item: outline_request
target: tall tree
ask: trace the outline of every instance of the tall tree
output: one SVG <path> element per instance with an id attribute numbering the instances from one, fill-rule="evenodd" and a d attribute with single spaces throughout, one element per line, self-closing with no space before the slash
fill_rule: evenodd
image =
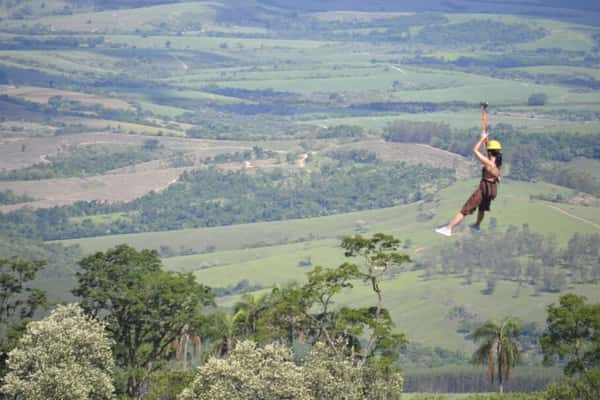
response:
<path id="1" fill-rule="evenodd" d="M 13 322 L 13 317 L 17 316 L 21 319 L 32 317 L 38 307 L 46 303 L 46 299 L 45 294 L 41 290 L 30 287 L 29 283 L 35 278 L 36 273 L 44 267 L 46 263 L 43 261 L 28 261 L 15 258 L 9 259 L 0 259 L 0 325 L 3 329 Z"/>
<path id="2" fill-rule="evenodd" d="M 487 365 L 488 382 L 494 383 L 494 377 L 497 375 L 499 386 L 499 392 L 503 394 L 504 382 L 509 380 L 512 370 L 520 360 L 521 354 L 517 340 L 521 330 L 521 325 L 518 320 L 510 318 L 506 318 L 499 324 L 493 321 L 488 321 L 485 323 L 474 332 L 473 337 L 476 342 L 482 342 L 473 355 L 472 361 L 476 364 Z"/>
<path id="3" fill-rule="evenodd" d="M 138 251 L 126 245 L 120 245 L 112 249 L 85 258 L 79 262 L 82 271 L 78 274 L 79 284 L 72 292 L 82 299 L 81 304 L 85 311 L 103 320 L 116 343 L 114 349 L 117 365 L 123 378 L 117 389 L 133 397 L 139 397 L 149 374 L 158 369 L 171 350 L 174 339 L 179 336 L 184 325 L 197 326 L 202 323 L 201 309 L 214 303 L 210 288 L 197 283 L 191 274 L 173 274 L 162 271 L 160 259 L 156 251 L 146 250 Z"/>
<path id="4" fill-rule="evenodd" d="M 382 279 L 393 270 L 409 260 L 408 256 L 398 253 L 400 241 L 393 237 L 379 233 L 370 238 L 359 236 L 345 238 L 342 243 L 346 256 L 357 262 L 346 262 L 335 268 L 325 268 L 318 266 L 307 273 L 307 282 L 302 285 L 296 284 L 274 289 L 268 299 L 269 305 L 259 318 L 259 338 L 264 339 L 287 338 L 288 344 L 300 338 L 312 345 L 320 341 L 324 341 L 337 356 L 352 354 L 358 366 L 364 366 L 368 363 L 391 373 L 400 349 L 406 345 L 406 339 L 403 334 L 394 332 L 395 325 L 383 302 L 383 295 L 380 285 Z M 376 301 L 374 305 L 366 307 L 339 306 L 336 302 L 336 298 L 342 291 L 351 289 L 356 282 L 361 280 L 368 283 L 374 293 Z"/>
<path id="5" fill-rule="evenodd" d="M 380 285 L 382 279 L 388 274 L 399 268 L 404 264 L 410 262 L 410 258 L 406 255 L 399 252 L 401 241 L 393 236 L 377 233 L 370 238 L 363 237 L 359 235 L 352 237 L 347 237 L 342 240 L 341 246 L 345 251 L 345 257 L 358 257 L 357 269 L 359 278 L 370 285 L 376 299 L 376 306 L 346 313 L 350 320 L 359 324 L 360 328 L 356 333 L 361 336 L 365 327 L 367 331 L 367 340 L 360 354 L 362 366 L 368 359 L 386 368 L 390 367 L 397 359 L 399 350 L 406 345 L 406 340 L 403 334 L 393 333 L 394 324 L 387 309 L 385 309 L 383 295 Z"/>
<path id="6" fill-rule="evenodd" d="M 600 399 L 600 304 L 588 304 L 585 297 L 570 293 L 560 297 L 559 305 L 552 304 L 548 306 L 547 327 L 546 333 L 541 337 L 540 341 L 546 363 L 552 363 L 558 360 L 566 361 L 564 371 L 567 376 L 579 378 L 579 384 L 575 385 L 579 396 L 584 399 Z"/>
<path id="7" fill-rule="evenodd" d="M 44 307 L 47 303 L 46 295 L 42 290 L 31 287 L 31 283 L 35 278 L 37 272 L 46 266 L 44 261 L 29 261 L 16 258 L 0 259 L 0 330 L 3 334 L 0 340 L 0 377 L 6 373 L 6 362 L 9 352 L 16 344 L 17 340 L 24 331 L 26 324 L 39 307 Z"/>

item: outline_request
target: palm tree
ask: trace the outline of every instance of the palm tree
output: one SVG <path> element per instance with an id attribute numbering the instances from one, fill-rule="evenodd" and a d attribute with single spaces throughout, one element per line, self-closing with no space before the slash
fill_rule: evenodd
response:
<path id="1" fill-rule="evenodd" d="M 503 383 L 509 380 L 511 371 L 520 360 L 521 354 L 516 340 L 520 333 L 521 329 L 521 325 L 519 320 L 510 318 L 506 318 L 500 325 L 493 321 L 488 321 L 474 332 L 473 337 L 476 342 L 482 342 L 478 349 L 474 352 L 472 360 L 474 364 L 484 365 L 487 364 L 488 368 L 487 373 L 489 382 L 494 384 L 495 366 L 494 360 L 496 361 L 499 392 L 503 394 Z"/>
<path id="2" fill-rule="evenodd" d="M 222 358 L 229 354 L 234 347 L 236 342 L 236 329 L 234 325 L 234 318 L 228 312 L 219 311 L 210 316 L 208 321 L 207 336 L 211 338 L 206 347 L 205 358 L 212 356 L 219 358 Z"/>
<path id="3" fill-rule="evenodd" d="M 249 338 L 257 333 L 257 323 L 261 313 L 268 307 L 268 304 L 266 296 L 258 297 L 250 293 L 246 293 L 241 298 L 233 307 L 234 318 L 233 322 L 238 331 L 238 333 L 247 338 Z"/>

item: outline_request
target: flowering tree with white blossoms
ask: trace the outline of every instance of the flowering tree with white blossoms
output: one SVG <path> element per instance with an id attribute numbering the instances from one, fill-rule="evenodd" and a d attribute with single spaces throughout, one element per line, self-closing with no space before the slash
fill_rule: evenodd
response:
<path id="1" fill-rule="evenodd" d="M 302 400 L 312 400 L 302 373 L 302 368 L 294 363 L 291 349 L 281 345 L 268 345 L 263 348 L 258 347 L 253 341 L 243 341 L 237 345 L 225 359 L 212 358 L 199 370 L 199 374 L 191 387 L 183 391 L 177 400 L 274 400 L 279 399 Z"/>
<path id="2" fill-rule="evenodd" d="M 177 400 L 279 400 L 283 399 L 292 400 L 399 400 L 402 392 L 403 381 L 399 372 L 385 374 L 380 370 L 369 365 L 360 367 L 355 364 L 351 358 L 335 352 L 333 348 L 323 342 L 316 343 L 305 355 L 303 362 L 298 364 L 294 362 L 292 350 L 284 344 L 272 344 L 260 347 L 251 341 L 242 341 L 224 358 L 212 358 L 200 368 L 197 376 L 190 388 L 185 389 L 179 396 Z"/>
<path id="3" fill-rule="evenodd" d="M 106 335 L 104 327 L 101 323 L 85 315 L 78 305 L 57 306 L 50 316 L 42 320 L 29 323 L 26 332 L 20 340 L 16 348 L 9 353 L 9 372 L 5 378 L 2 393 L 30 400 L 60 399 L 65 400 L 96 400 L 111 399 L 114 391 L 111 374 L 114 364 L 111 348 L 111 341 Z"/>

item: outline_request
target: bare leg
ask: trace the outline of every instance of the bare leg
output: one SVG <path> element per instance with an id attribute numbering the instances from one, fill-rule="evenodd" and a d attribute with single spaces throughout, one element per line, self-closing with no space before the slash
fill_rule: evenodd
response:
<path id="1" fill-rule="evenodd" d="M 484 219 L 485 211 L 481 210 L 478 210 L 477 219 L 474 225 L 478 227 L 479 227 L 483 219 Z"/>
<path id="2" fill-rule="evenodd" d="M 463 214 L 459 212 L 452 220 L 448 225 L 448 228 L 451 229 L 458 225 L 463 221 L 464 217 L 464 215 Z"/>

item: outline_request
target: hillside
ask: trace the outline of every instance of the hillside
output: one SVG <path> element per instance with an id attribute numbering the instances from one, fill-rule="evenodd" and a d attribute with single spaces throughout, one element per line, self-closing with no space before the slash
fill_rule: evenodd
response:
<path id="1" fill-rule="evenodd" d="M 600 302 L 600 173 L 600 5 L 591 0 L 499 2 L 451 1 L 258 0 L 174 1 L 0 0 L 0 258 L 16 255 L 26 258 L 49 258 L 49 268 L 34 284 L 48 291 L 53 301 L 71 301 L 78 259 L 125 243 L 137 249 L 157 249 L 168 272 L 191 272 L 198 282 L 212 287 L 219 309 L 228 314 L 243 294 L 263 295 L 292 281 L 306 282 L 306 273 L 316 266 L 335 267 L 345 261 L 339 242 L 345 236 L 384 233 L 396 236 L 413 262 L 383 280 L 384 300 L 398 331 L 406 333 L 411 345 L 460 353 L 459 361 L 446 354 L 440 363 L 465 363 L 475 345 L 469 332 L 484 320 L 515 316 L 532 325 L 534 340 L 541 334 L 546 307 L 568 291 L 584 295 L 592 302 Z M 463 225 L 452 239 L 436 235 L 433 229 L 448 222 L 478 184 L 479 168 L 471 149 L 481 130 L 480 101 L 489 101 L 489 136 L 504 143 L 504 163 L 499 194 L 479 236 Z M 340 305 L 369 306 L 367 288 L 359 284 L 341 295 Z M 528 352 L 528 366 L 541 366 L 540 349 Z"/>

